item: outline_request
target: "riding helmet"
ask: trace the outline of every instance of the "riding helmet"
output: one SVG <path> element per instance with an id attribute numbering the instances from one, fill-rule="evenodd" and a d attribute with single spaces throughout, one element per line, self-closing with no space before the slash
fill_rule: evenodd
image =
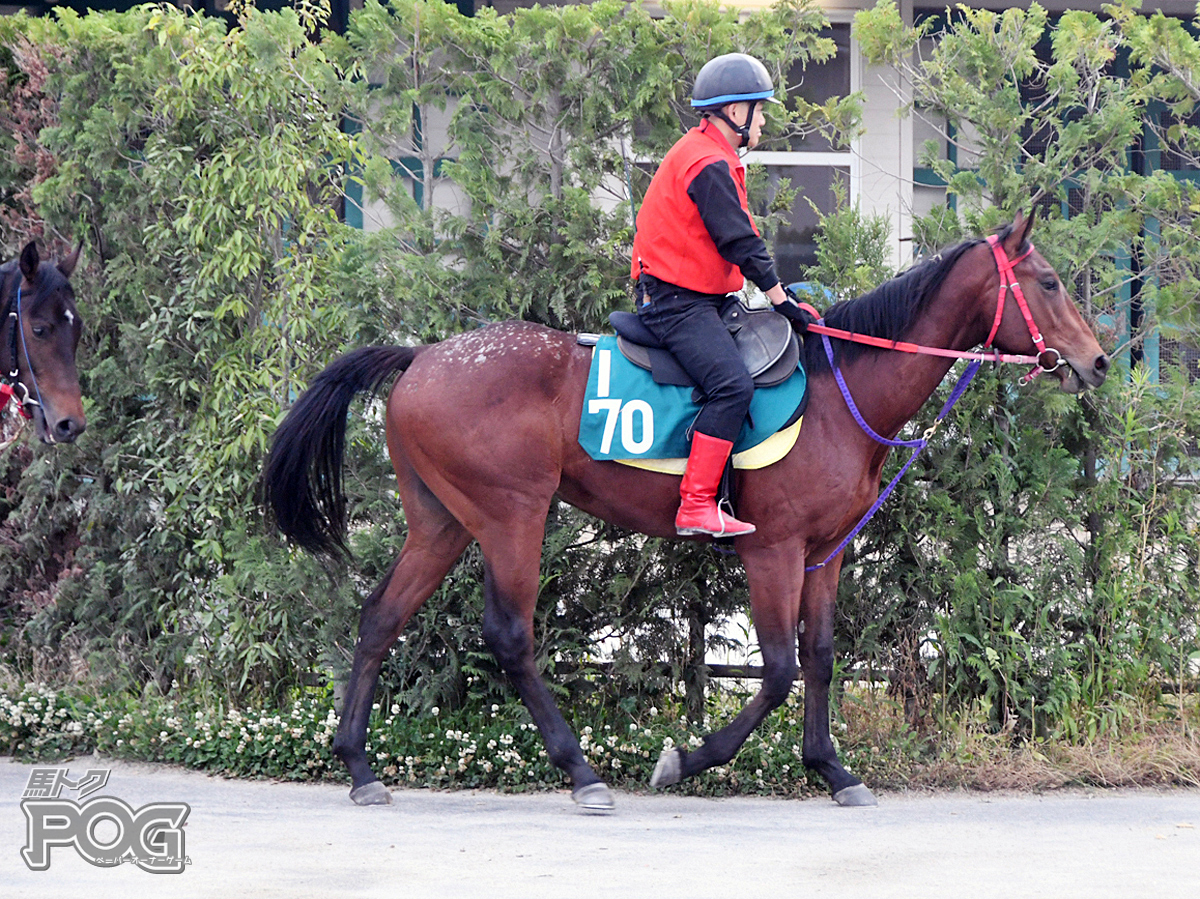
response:
<path id="1" fill-rule="evenodd" d="M 766 67 L 757 59 L 744 53 L 729 53 L 714 58 L 704 65 L 698 74 L 694 85 L 691 104 L 694 108 L 705 109 L 718 108 L 730 103 L 742 101 L 765 101 L 778 103 L 774 96 L 774 85 Z"/>

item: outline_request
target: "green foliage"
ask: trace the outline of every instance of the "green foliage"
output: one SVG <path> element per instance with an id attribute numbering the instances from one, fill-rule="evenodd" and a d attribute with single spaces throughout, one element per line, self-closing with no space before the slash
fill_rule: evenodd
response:
<path id="1" fill-rule="evenodd" d="M 309 36 L 313 11 L 247 12 L 237 28 L 165 7 L 144 7 L 128 12 L 14 21 L 5 25 L 13 43 L 25 47 L 21 72 L 46 70 L 44 104 L 54 110 L 54 124 L 42 128 L 37 139 L 54 164 L 25 177 L 38 215 L 65 233 L 88 234 L 88 269 L 75 279 L 88 325 L 80 359 L 91 427 L 84 441 L 59 453 L 19 451 L 9 459 L 27 464 L 18 491 L 23 503 L 5 524 L 25 537 L 20 549 L 6 548 L 5 581 L 9 594 L 48 592 L 25 632 L 36 657 L 72 640 L 80 645 L 78 663 L 117 681 L 195 681 L 222 694 L 286 688 L 299 674 L 295 660 L 313 658 L 326 602 L 307 602 L 322 580 L 310 563 L 295 563 L 276 541 L 263 539 L 252 487 L 268 438 L 285 406 L 339 346 L 379 333 L 356 322 L 379 314 L 362 286 L 360 236 L 336 220 L 343 170 L 359 153 L 340 126 L 339 73 Z M 53 518 L 67 541 L 56 579 L 45 569 L 46 533 Z"/>
<path id="2" fill-rule="evenodd" d="M 710 55 L 738 48 L 761 55 L 780 79 L 796 62 L 829 57 L 833 43 L 817 37 L 824 17 L 808 3 L 789 0 L 746 19 L 712 4 L 682 3 L 657 20 L 638 6 L 613 1 L 465 17 L 441 0 L 400 0 L 356 10 L 345 35 L 321 34 L 322 6 L 308 1 L 275 14 L 240 7 L 236 26 L 166 7 L 0 21 L 5 98 L 12 100 L 0 169 L 3 240 L 10 253 L 34 222 L 49 233 L 87 235 L 87 266 L 75 279 L 88 323 L 80 360 L 91 427 L 79 444 L 51 453 L 18 445 L 7 454 L 0 574 L 9 663 L 44 677 L 86 677 L 130 688 L 181 689 L 215 703 L 270 696 L 346 677 L 358 604 L 387 572 L 405 533 L 387 468 L 378 403 L 354 409 L 346 474 L 355 570 L 327 573 L 270 537 L 254 505 L 254 485 L 267 441 L 282 413 L 315 373 L 343 348 L 436 339 L 483 322 L 515 316 L 572 328 L 599 327 L 610 309 L 627 304 L 631 202 L 648 182 L 641 160 L 657 158 L 694 118 L 687 101 L 691 76 Z M 565 508 L 556 510 L 548 531 L 539 618 L 539 660 L 570 693 L 653 692 L 688 668 L 694 704 L 703 700 L 701 661 L 715 627 L 745 601 L 738 567 L 696 550 L 624 538 Z M 385 668 L 382 691 L 405 710 L 508 701 L 508 688 L 479 637 L 481 563 L 472 549 L 414 621 Z M 836 132 L 854 117 L 850 102 L 791 106 L 772 119 L 775 140 L 797 129 Z M 367 232 L 340 223 L 346 182 L 361 188 Z M 620 637 L 615 676 L 596 677 L 595 640 Z M 756 176 L 755 203 L 772 209 L 764 180 Z"/>
<path id="3" fill-rule="evenodd" d="M 841 595 L 843 650 L 872 669 L 887 671 L 916 714 L 981 708 L 996 729 L 1082 740 L 1124 732 L 1131 699 L 1157 698 L 1162 681 L 1190 682 L 1197 646 L 1198 594 L 1195 388 L 1181 372 L 1156 385 L 1140 369 L 1115 371 L 1103 389 L 1077 402 L 1043 387 L 1015 388 L 1006 372 L 983 372 L 884 510 L 865 531 L 844 571 Z M 1156 49 L 1169 33 L 1176 50 L 1198 46 L 1184 31 L 1117 7 L 1111 19 L 1070 11 L 1051 26 L 1040 6 L 996 12 L 960 8 L 945 20 L 906 30 L 892 4 L 884 2 L 856 19 L 855 31 L 869 58 L 902 66 L 914 88 L 913 112 L 931 119 L 957 147 L 955 163 L 928 147 L 922 162 L 943 177 L 958 209 L 937 209 L 914 226 L 922 251 L 994 227 L 1031 204 L 1042 209 L 1034 241 L 1069 284 L 1089 319 L 1110 311 L 1128 316 L 1116 298 L 1130 287 L 1132 255 L 1162 280 L 1143 279 L 1144 330 L 1156 325 L 1155 296 L 1181 298 L 1190 291 L 1195 242 L 1171 227 L 1194 201 L 1191 186 L 1163 172 L 1145 173 L 1130 167 L 1128 152 L 1156 122 L 1153 102 L 1184 103 L 1188 54 Z M 918 432 L 930 424 L 941 398 L 936 396 L 912 426 Z M 1114 61 L 1127 52 L 1131 73 L 1120 76 Z M 1190 328 L 1188 315 L 1171 314 L 1175 327 Z M 1173 58 L 1174 77 L 1148 66 L 1164 65 Z M 1163 136 L 1184 144 L 1186 127 Z M 1164 222 L 1156 237 L 1147 223 Z"/>
<path id="4" fill-rule="evenodd" d="M 347 781 L 346 771 L 330 750 L 338 718 L 328 691 L 306 690 L 277 705 L 225 706 L 143 695 L 68 693 L 31 684 L 0 689 L 0 750 L 23 760 L 56 760 L 99 751 L 105 757 L 171 763 L 228 776 Z M 878 789 L 957 785 L 988 789 L 1017 786 L 1196 784 L 1200 777 L 1200 745 L 1193 736 L 1142 733 L 1122 746 L 1107 741 L 1091 756 L 1038 741 L 1028 748 L 1013 748 L 1003 735 L 989 734 L 985 718 L 970 708 L 940 740 L 918 733 L 906 723 L 898 706 L 867 685 L 857 685 L 844 697 L 845 720 L 835 721 L 834 738 L 845 761 Z M 509 701 L 454 711 L 434 707 L 423 716 L 407 716 L 399 705 L 375 704 L 370 725 L 368 748 L 381 779 L 391 787 L 487 788 L 518 792 L 566 788 L 565 776 L 550 764 L 543 745 L 522 705 Z M 675 683 L 635 710 L 590 700 L 568 706 L 566 713 L 592 766 L 608 782 L 621 789 L 643 790 L 661 750 L 674 746 L 698 746 L 701 734 L 731 719 L 749 698 L 743 688 L 711 691 L 701 715 L 686 713 L 684 684 Z M 803 769 L 801 703 L 794 697 L 755 731 L 732 762 L 673 788 L 688 795 L 766 795 L 793 797 L 827 795 L 823 781 Z M 1143 717 L 1138 722 L 1149 731 L 1154 725 Z M 1195 722 L 1196 708 L 1183 712 Z"/>
<path id="5" fill-rule="evenodd" d="M 6 664 L 41 678 L 92 680 L 145 696 L 188 694 L 214 733 L 251 700 L 283 708 L 300 695 L 304 733 L 326 732 L 327 692 L 348 670 L 358 605 L 387 571 L 405 535 L 382 444 L 381 406 L 370 402 L 352 411 L 346 475 L 355 570 L 328 573 L 271 538 L 253 502 L 265 443 L 284 409 L 334 354 L 356 345 L 433 340 L 496 318 L 519 317 L 569 328 L 595 328 L 626 299 L 632 214 L 655 160 L 690 123 L 689 78 L 709 56 L 737 48 L 761 56 L 776 76 L 833 52 L 817 9 L 791 0 L 745 18 L 707 3 L 668 4 L 663 19 L 616 0 L 465 18 L 440 0 L 371 1 L 353 15 L 346 35 L 321 34 L 319 3 L 271 13 L 244 8 L 235 27 L 166 7 L 0 20 L 0 242 L 8 255 L 34 233 L 60 253 L 86 234 L 85 266 L 74 278 L 87 324 L 80 358 L 90 429 L 76 445 L 48 450 L 19 443 L 0 454 L 0 650 Z M 985 373 L 853 552 L 842 583 L 840 648 L 852 667 L 884 670 L 913 709 L 981 714 L 995 729 L 1085 739 L 1129 727 L 1128 702 L 1155 701 L 1160 680 L 1193 677 L 1198 650 L 1194 388 L 1184 379 L 1158 385 L 1119 373 L 1082 405 L 1043 386 L 1019 390 L 998 374 Z M 1036 240 L 1090 315 L 1111 312 L 1140 258 L 1146 329 L 1162 322 L 1194 335 L 1196 189 L 1189 181 L 1129 167 L 1128 147 L 1148 132 L 1182 158 L 1200 157 L 1193 127 L 1196 43 L 1168 20 L 1115 7 L 1109 19 L 1069 12 L 1051 26 L 1044 10 L 967 11 L 911 31 L 887 3 L 858 17 L 855 34 L 870 57 L 905 65 L 918 111 L 958 141 L 957 166 L 926 153 L 957 203 L 915 223 L 922 251 L 980 232 L 1033 204 L 1043 213 Z M 557 507 L 548 528 L 538 620 L 538 660 L 568 702 L 588 704 L 617 733 L 646 701 L 698 721 L 706 712 L 703 658 L 746 595 L 739 565 L 698 547 L 628 537 Z M 472 549 L 420 613 L 385 666 L 381 700 L 398 780 L 402 745 L 420 747 L 420 782 L 496 784 L 478 759 L 456 774 L 462 741 L 403 721 L 410 712 L 437 706 L 447 716 L 494 705 L 508 713 L 513 699 L 479 638 L 481 563 Z M 327 763 L 327 744 L 285 757 L 256 737 L 212 748 L 199 724 L 129 718 L 127 741 L 176 761 L 294 777 Z M 816 278 L 845 294 L 861 292 L 887 275 L 881 225 L 848 208 L 825 217 Z M 856 125 L 854 100 L 772 110 L 767 144 L 813 128 L 844 144 Z M 765 233 L 791 196 L 752 170 L 749 187 Z M 366 205 L 367 232 L 342 224 L 347 182 Z M 752 745 L 745 757 L 791 764 L 784 749 Z M 909 55 L 938 26 L 940 41 L 924 60 Z M 501 734 L 452 724 L 480 747 Z M 549 770 L 519 744 L 531 772 Z M 44 745 L 69 752 L 69 734 Z M 630 770 L 645 762 L 613 753 Z"/>
<path id="6" fill-rule="evenodd" d="M 25 759 L 53 759 L 94 750 L 110 757 L 173 763 L 234 776 L 346 780 L 344 768 L 330 750 L 338 719 L 328 692 L 310 691 L 276 707 L 248 708 L 202 705 L 150 696 L 97 698 L 64 694 L 33 685 L 0 693 L 0 749 Z M 455 712 L 435 707 L 422 717 L 405 716 L 400 705 L 375 704 L 366 746 L 384 783 L 399 787 L 490 788 L 518 792 L 566 787 L 565 777 L 549 760 L 540 736 L 519 702 L 503 702 Z M 633 712 L 588 700 L 566 710 L 590 764 L 609 784 L 628 789 L 642 789 L 663 749 L 701 745 L 697 729 L 731 718 L 748 697 L 738 692 L 712 694 L 700 715 L 689 720 L 682 702 L 682 683 L 660 692 L 656 703 Z M 684 783 L 678 789 L 694 795 L 760 794 L 786 796 L 814 795 L 824 790 L 806 775 L 801 760 L 801 714 L 794 700 L 751 737 L 737 759 L 708 776 Z M 886 756 L 875 747 L 848 745 L 860 770 L 874 775 L 876 784 L 903 781 L 903 767 L 921 756 L 923 749 L 910 733 L 889 745 Z"/>
<path id="7" fill-rule="evenodd" d="M 569 329 L 597 328 L 611 310 L 628 304 L 628 274 L 633 215 L 630 206 L 649 181 L 640 160 L 658 158 L 696 118 L 688 103 L 692 75 L 713 55 L 737 49 L 759 54 L 778 77 L 796 63 L 831 56 L 832 42 L 816 36 L 823 19 L 808 3 L 789 0 L 740 22 L 737 11 L 695 2 L 668 5 L 668 16 L 654 20 L 640 5 L 608 0 L 592 4 L 524 8 L 500 17 L 488 8 L 466 19 L 444 4 L 405 0 L 384 5 L 370 0 L 354 18 L 339 51 L 343 67 L 361 74 L 349 107 L 367 146 L 403 161 L 368 164 L 362 176 L 369 193 L 386 203 L 399 238 L 385 257 L 387 267 L 409 285 L 413 306 L 432 333 L 461 328 L 464 322 L 515 317 Z M 777 140 L 789 132 L 822 128 L 836 133 L 853 119 L 853 102 L 817 107 L 801 102 L 772 118 L 771 132 Z M 397 189 L 395 166 L 411 166 L 422 203 Z M 456 201 L 438 210 L 430 206 L 435 195 L 450 196 Z M 445 123 L 445 135 L 432 126 Z"/>
<path id="8" fill-rule="evenodd" d="M 835 184 L 834 190 L 838 200 L 838 208 L 828 215 L 817 210 L 820 239 L 817 248 L 817 264 L 806 271 L 805 275 L 811 281 L 831 289 L 838 299 L 849 299 L 862 295 L 895 275 L 889 261 L 890 222 L 885 215 L 864 215 L 858 205 L 847 206 L 844 185 Z"/>

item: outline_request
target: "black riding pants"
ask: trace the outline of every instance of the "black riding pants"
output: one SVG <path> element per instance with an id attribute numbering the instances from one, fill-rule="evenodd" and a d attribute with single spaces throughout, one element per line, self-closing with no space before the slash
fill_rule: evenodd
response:
<path id="1" fill-rule="evenodd" d="M 746 418 L 754 392 L 754 385 L 732 337 L 720 316 L 721 309 L 730 299 L 725 295 L 702 294 L 642 275 L 638 282 L 642 299 L 638 306 L 639 317 L 646 326 L 675 357 L 686 372 L 698 384 L 706 399 L 691 430 L 731 442 L 735 440 Z"/>

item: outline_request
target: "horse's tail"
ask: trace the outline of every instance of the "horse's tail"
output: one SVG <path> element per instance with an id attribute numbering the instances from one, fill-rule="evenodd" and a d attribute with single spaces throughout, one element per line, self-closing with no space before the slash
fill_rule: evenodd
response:
<path id="1" fill-rule="evenodd" d="M 339 358 L 318 375 L 293 406 L 276 432 L 264 468 L 261 484 L 261 501 L 268 507 L 279 530 L 299 546 L 315 554 L 333 557 L 349 554 L 344 541 L 346 530 L 346 503 L 342 487 L 342 471 L 347 413 L 353 397 L 363 391 L 377 392 L 411 364 L 419 349 L 410 347 L 362 348 Z"/>

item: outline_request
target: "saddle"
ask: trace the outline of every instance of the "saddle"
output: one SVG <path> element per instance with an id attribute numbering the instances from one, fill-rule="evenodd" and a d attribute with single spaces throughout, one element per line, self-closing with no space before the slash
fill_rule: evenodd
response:
<path id="1" fill-rule="evenodd" d="M 721 318 L 730 332 L 756 387 L 769 387 L 782 383 L 796 371 L 800 356 L 799 342 L 787 319 L 768 308 L 750 309 L 736 297 L 731 297 L 721 311 Z M 612 312 L 608 319 L 617 334 L 617 345 L 623 356 L 635 365 L 650 372 L 655 382 L 665 386 L 696 387 L 695 383 L 634 312 Z"/>

